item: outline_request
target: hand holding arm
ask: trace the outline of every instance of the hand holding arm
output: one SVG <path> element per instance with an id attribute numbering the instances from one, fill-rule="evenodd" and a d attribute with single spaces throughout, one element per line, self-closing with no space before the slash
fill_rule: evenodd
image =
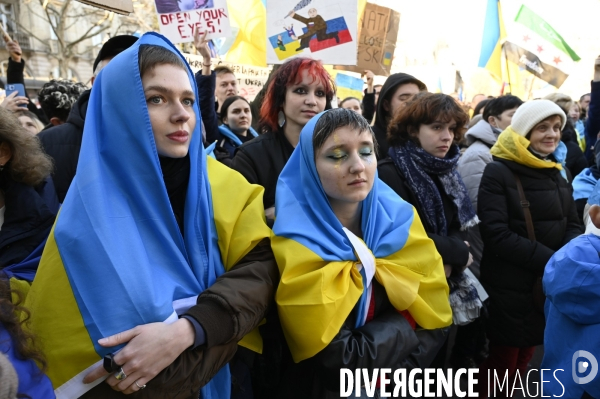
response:
<path id="1" fill-rule="evenodd" d="M 140 388 L 135 385 L 143 386 L 174 361 L 182 353 L 194 343 L 194 330 L 191 323 L 187 320 L 182 318 L 171 324 L 161 323 L 151 323 L 139 326 L 112 336 L 104 338 L 97 342 L 104 347 L 113 347 L 120 344 L 127 343 L 125 347 L 114 356 L 115 362 L 121 366 L 127 377 L 120 381 L 115 378 L 114 374 L 108 377 L 106 381 L 113 389 L 128 394 L 138 391 Z M 85 376 L 84 383 L 90 383 L 108 374 L 106 370 L 101 365 Z"/>

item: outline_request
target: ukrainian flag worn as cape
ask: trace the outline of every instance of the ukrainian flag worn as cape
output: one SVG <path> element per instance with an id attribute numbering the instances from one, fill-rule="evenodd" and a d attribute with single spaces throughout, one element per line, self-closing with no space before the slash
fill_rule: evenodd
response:
<path id="1" fill-rule="evenodd" d="M 281 273 L 281 280 L 276 295 L 279 314 L 288 345 L 296 362 L 312 357 L 326 347 L 340 330 L 344 322 L 365 291 L 361 274 L 355 266 L 359 261 L 342 225 L 333 212 L 319 178 L 315 164 L 312 141 L 314 128 L 322 113 L 310 120 L 302 130 L 299 143 L 280 175 L 276 193 L 276 217 L 271 244 Z M 407 310 L 421 328 L 432 329 L 446 327 L 452 323 L 452 314 L 448 299 L 449 291 L 441 259 L 433 243 L 428 237 L 414 208 L 376 177 L 372 190 L 362 204 L 362 229 L 364 242 L 375 258 L 375 277 L 385 288 L 391 303 L 399 311 Z"/>
<path id="2" fill-rule="evenodd" d="M 270 233 L 264 221 L 261 188 L 247 184 L 241 176 L 207 157 L 202 149 L 199 110 L 195 104 L 196 122 L 189 149 L 190 173 L 184 212 L 184 233 L 182 237 L 170 204 L 164 183 L 138 66 L 139 45 L 148 44 L 165 47 L 186 61 L 170 42 L 158 34 L 148 32 L 133 45 L 117 56 L 103 69 L 96 80 L 90 97 L 77 172 L 47 242 L 37 274 L 25 304 L 31 311 L 31 329 L 39 338 L 48 362 L 48 372 L 58 398 L 76 398 L 94 386 L 80 383 L 91 368 L 97 366 L 104 355 L 116 351 L 118 347 L 102 348 L 97 340 L 146 323 L 176 321 L 177 315 L 196 303 L 196 297 Z M 202 398 L 229 398 L 230 382 L 229 369 L 225 365 L 202 390 Z M 198 99 L 194 76 L 188 66 L 189 81 Z"/>

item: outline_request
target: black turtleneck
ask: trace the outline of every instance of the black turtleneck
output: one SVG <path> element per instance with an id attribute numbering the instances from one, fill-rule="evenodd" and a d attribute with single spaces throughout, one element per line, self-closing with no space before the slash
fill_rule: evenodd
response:
<path id="1" fill-rule="evenodd" d="M 163 180 L 165 184 L 172 209 L 182 236 L 184 233 L 184 209 L 187 190 L 190 172 L 190 159 L 189 154 L 182 158 L 172 158 L 159 156 L 159 159 L 163 175 Z"/>

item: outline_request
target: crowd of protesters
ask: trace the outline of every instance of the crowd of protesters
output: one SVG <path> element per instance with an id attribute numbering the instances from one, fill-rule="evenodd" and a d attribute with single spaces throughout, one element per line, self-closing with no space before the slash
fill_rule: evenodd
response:
<path id="1" fill-rule="evenodd" d="M 38 92 L 39 108 L 27 96 L 8 95 L 0 108 L 0 398 L 117 398 L 129 394 L 142 398 L 339 398 L 340 369 L 480 368 L 479 397 L 487 397 L 489 370 L 508 377 L 509 384 L 526 373 L 536 348 L 544 344 L 546 368 L 568 368 L 577 349 L 598 354 L 598 308 L 585 303 L 598 297 L 600 198 L 600 58 L 596 60 L 591 90 L 577 101 L 560 92 L 527 102 L 509 93 L 495 98 L 478 93 L 467 108 L 450 95 L 430 93 L 419 77 L 397 72 L 376 86 L 372 71 L 365 71 L 365 97 L 336 99 L 335 82 L 318 60 L 296 57 L 275 68 L 254 102 L 238 95 L 235 72 L 223 66 L 213 68 L 206 36 L 195 35 L 194 43 L 203 60 L 201 70 L 194 74 L 177 48 L 159 34 L 114 36 L 104 44 L 93 65 L 92 89 L 71 81 L 51 80 Z M 8 41 L 8 83 L 23 83 L 24 60 L 18 42 Z M 600 382 L 569 385 L 569 398 L 600 398 Z M 356 396 L 368 397 L 363 386 Z"/>

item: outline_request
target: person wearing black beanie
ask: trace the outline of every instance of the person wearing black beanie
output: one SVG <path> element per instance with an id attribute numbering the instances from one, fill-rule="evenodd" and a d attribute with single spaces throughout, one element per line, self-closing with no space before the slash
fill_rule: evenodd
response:
<path id="1" fill-rule="evenodd" d="M 387 142 L 387 131 L 389 122 L 398 108 L 402 106 L 416 94 L 423 91 L 427 91 L 427 86 L 422 82 L 413 76 L 405 73 L 397 73 L 389 76 L 380 91 L 373 128 L 378 145 L 378 159 L 387 158 L 389 146 Z"/>

